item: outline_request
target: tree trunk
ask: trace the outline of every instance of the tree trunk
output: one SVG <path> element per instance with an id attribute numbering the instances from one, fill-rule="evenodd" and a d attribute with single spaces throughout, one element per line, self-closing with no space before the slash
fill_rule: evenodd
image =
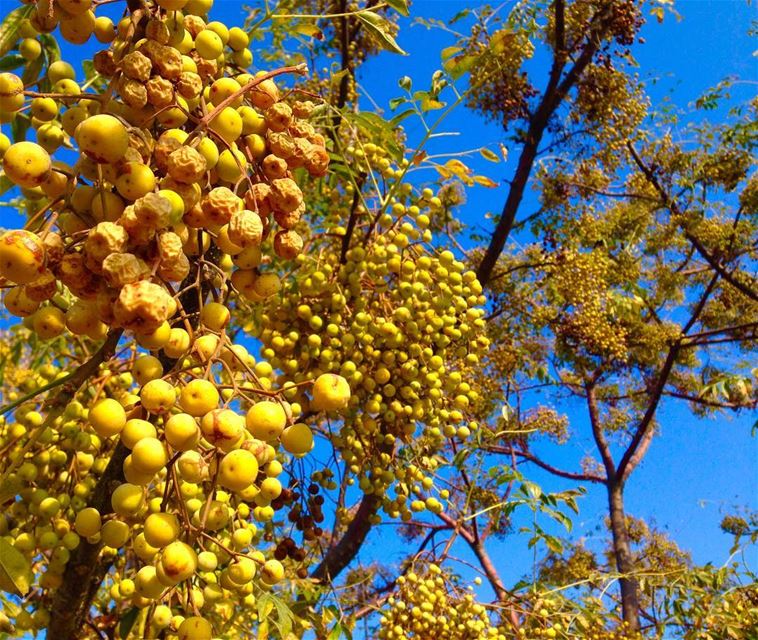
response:
<path id="1" fill-rule="evenodd" d="M 607 484 L 612 538 L 617 570 L 621 575 L 620 584 L 623 620 L 628 624 L 630 631 L 640 631 L 638 582 L 633 578 L 634 566 L 632 558 L 623 499 L 623 485 L 612 480 Z"/>

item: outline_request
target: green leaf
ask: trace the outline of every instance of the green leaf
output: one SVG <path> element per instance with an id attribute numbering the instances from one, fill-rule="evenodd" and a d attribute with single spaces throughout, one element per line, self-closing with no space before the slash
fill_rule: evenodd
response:
<path id="1" fill-rule="evenodd" d="M 443 67 L 448 74 L 454 79 L 458 79 L 472 68 L 479 57 L 475 55 L 466 55 L 462 56 L 454 56 L 443 63 Z"/>
<path id="2" fill-rule="evenodd" d="M 386 4 L 394 9 L 402 15 L 407 17 L 409 14 L 409 9 L 407 0 L 385 0 Z"/>
<path id="3" fill-rule="evenodd" d="M 118 633 L 121 638 L 127 638 L 137 619 L 140 611 L 140 609 L 136 607 L 130 607 L 121 617 L 119 622 Z"/>
<path id="4" fill-rule="evenodd" d="M 391 23 L 375 12 L 369 11 L 356 12 L 356 16 L 361 22 L 369 33 L 373 35 L 383 49 L 388 50 L 403 55 L 407 55 L 406 51 L 400 48 L 390 33 L 390 29 Z"/>
<path id="5" fill-rule="evenodd" d="M 39 56 L 28 64 L 25 68 L 21 78 L 25 86 L 34 83 L 38 78 L 44 64 L 44 56 Z"/>
<path id="6" fill-rule="evenodd" d="M 0 59 L 0 72 L 7 72 L 22 66 L 26 63 L 26 59 L 22 56 L 18 54 L 10 54 Z"/>
<path id="7" fill-rule="evenodd" d="M 389 103 L 390 109 L 394 110 L 401 105 L 407 103 L 407 98 L 403 97 L 398 97 L 390 99 Z"/>
<path id="8" fill-rule="evenodd" d="M 457 46 L 452 46 L 444 48 L 441 52 L 441 58 L 443 62 L 462 51 L 462 48 Z"/>
<path id="9" fill-rule="evenodd" d="M 540 486 L 533 482 L 529 481 L 524 481 L 520 489 L 530 497 L 535 500 L 542 496 L 542 490 Z"/>
<path id="10" fill-rule="evenodd" d="M 10 477 L 0 479 L 0 505 L 1 505 L 15 498 L 15 497 L 22 488 L 21 480 L 15 474 Z"/>
<path id="11" fill-rule="evenodd" d="M 0 56 L 4 55 L 13 48 L 18 38 L 18 32 L 25 19 L 31 15 L 35 8 L 34 4 L 28 4 L 24 6 L 19 7 L 8 13 L 0 26 Z"/>
<path id="12" fill-rule="evenodd" d="M 11 124 L 11 130 L 13 141 L 17 142 L 25 140 L 27 131 L 31 125 L 31 121 L 29 117 L 23 114 L 17 113 Z"/>
<path id="13" fill-rule="evenodd" d="M 39 39 L 44 51 L 46 52 L 48 63 L 50 63 L 61 60 L 61 51 L 58 42 L 55 37 L 50 34 L 40 34 Z"/>
<path id="14" fill-rule="evenodd" d="M 410 116 L 416 113 L 414 109 L 408 109 L 393 117 L 389 122 L 394 128 L 404 120 Z"/>
<path id="15" fill-rule="evenodd" d="M 33 575 L 30 563 L 25 556 L 5 539 L 0 537 L 0 589 L 9 593 L 14 593 L 23 597 L 30 590 L 33 579 Z"/>
<path id="16" fill-rule="evenodd" d="M 1 172 L 0 173 L 0 196 L 2 195 L 15 186 L 14 183 Z"/>

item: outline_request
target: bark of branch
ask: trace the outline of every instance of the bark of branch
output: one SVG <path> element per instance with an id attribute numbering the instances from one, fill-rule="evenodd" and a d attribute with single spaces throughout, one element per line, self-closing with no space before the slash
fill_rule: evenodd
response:
<path id="1" fill-rule="evenodd" d="M 357 208 L 361 200 L 361 192 L 367 176 L 366 172 L 361 172 L 356 181 L 350 213 L 345 233 L 342 239 L 340 255 L 340 264 L 346 264 L 346 256 L 357 220 Z"/>
<path id="2" fill-rule="evenodd" d="M 74 555 L 66 566 L 61 587 L 57 590 L 51 609 L 51 615 L 46 637 L 58 640 L 75 640 L 80 637 L 80 630 L 85 625 L 91 605 L 104 578 L 112 564 L 112 560 L 100 557 L 101 543 L 91 544 L 82 539 Z M 89 506 L 96 508 L 103 516 L 112 513 L 111 496 L 113 492 L 125 479 L 123 473 L 123 463 L 129 453 L 128 449 L 119 441 L 112 453 L 108 465 L 93 491 Z M 194 289 L 187 289 L 180 297 L 184 311 L 189 314 L 195 314 L 200 308 L 201 298 L 205 299 L 209 290 L 208 285 L 203 283 L 199 296 Z M 82 382 L 92 375 L 101 362 L 112 356 L 123 330 L 117 329 L 110 332 L 108 338 L 97 355 L 100 359 L 97 365 L 86 370 Z M 170 371 L 178 361 L 161 353 L 159 357 L 166 372 Z M 200 267 L 196 263 L 181 286 L 194 281 Z"/>
<path id="3" fill-rule="evenodd" d="M 498 259 L 513 228 L 516 216 L 537 155 L 539 146 L 550 119 L 589 64 L 599 48 L 602 33 L 605 23 L 606 12 L 602 12 L 594 18 L 585 43 L 575 63 L 561 81 L 561 75 L 565 66 L 566 54 L 563 50 L 563 25 L 562 12 L 563 2 L 556 0 L 555 4 L 556 16 L 556 36 L 557 42 L 549 79 L 545 92 L 530 120 L 524 143 L 500 218 L 486 251 L 477 270 L 477 277 L 483 286 L 489 282 Z"/>
<path id="4" fill-rule="evenodd" d="M 485 447 L 489 452 L 508 455 L 512 454 L 533 463 L 544 470 L 556 476 L 566 479 L 605 484 L 606 478 L 592 474 L 570 472 L 555 467 L 536 456 L 532 452 L 516 449 L 510 447 L 494 445 L 490 445 Z"/>
<path id="5" fill-rule="evenodd" d="M 47 631 L 47 637 L 62 640 L 75 640 L 80 637 L 80 632 L 86 621 L 90 606 L 102 582 L 112 563 L 111 560 L 104 561 L 100 556 L 102 546 L 99 542 L 92 544 L 82 539 L 74 555 L 67 564 L 63 577 L 62 587 L 55 591 L 55 598 L 50 612 L 51 616 Z M 110 497 L 115 489 L 124 481 L 123 463 L 130 451 L 120 442 L 116 446 L 104 473 L 93 490 L 93 497 L 89 505 L 95 508 L 104 516 L 112 512 Z"/>
<path id="6" fill-rule="evenodd" d="M 639 612 L 640 607 L 637 580 L 633 577 L 634 567 L 623 499 L 623 483 L 609 482 L 607 486 L 612 538 L 617 571 L 621 574 L 620 585 L 623 619 L 629 626 L 629 630 L 633 632 L 639 631 L 640 627 Z"/>
<path id="7" fill-rule="evenodd" d="M 353 518 L 344 534 L 337 543 L 330 548 L 320 563 L 312 573 L 310 577 L 321 582 L 334 580 L 350 563 L 354 559 L 372 527 L 370 519 L 378 510 L 382 502 L 381 497 L 374 494 L 364 494 Z"/>
<path id="8" fill-rule="evenodd" d="M 600 421 L 599 410 L 595 393 L 594 387 L 590 385 L 586 387 L 586 396 L 591 428 L 594 440 L 601 457 L 606 473 L 607 482 L 612 482 L 616 476 L 616 470 L 614 461 Z"/>

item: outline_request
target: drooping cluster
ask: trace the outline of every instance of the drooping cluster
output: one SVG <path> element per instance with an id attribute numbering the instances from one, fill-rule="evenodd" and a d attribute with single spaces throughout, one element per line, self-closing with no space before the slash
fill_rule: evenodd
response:
<path id="1" fill-rule="evenodd" d="M 102 337 L 105 324 L 149 335 L 179 311 L 171 292 L 190 274 L 190 264 L 217 250 L 234 258 L 234 286 L 249 300 L 260 300 L 278 289 L 276 274 L 259 274 L 261 241 L 272 234 L 274 253 L 290 260 L 300 252 L 304 242 L 294 229 L 304 210 L 303 195 L 290 172 L 304 166 L 311 175 L 323 175 L 329 162 L 323 139 L 307 121 L 312 103 L 283 101 L 271 74 L 240 72 L 240 62 L 248 62 L 248 34 L 192 13 L 166 12 L 159 3 L 139 22 L 128 16 L 119 24 L 110 47 L 94 56 L 97 72 L 111 80 L 117 97 L 81 90 L 68 63 L 54 62 L 46 72 L 53 91 L 48 95 L 25 92 L 21 78 L 11 73 L 0 74 L 0 101 L 4 111 L 14 115 L 29 101 L 38 142 L 19 141 L 4 150 L 3 166 L 6 176 L 29 195 L 41 198 L 42 215 L 50 211 L 58 226 L 33 224 L 27 229 L 7 232 L 0 241 L 0 275 L 19 288 L 10 291 L 5 303 L 11 312 L 26 318 L 45 305 L 31 324 L 46 339 L 67 327 L 74 333 Z M 81 152 L 73 167 L 49 157 L 66 140 Z M 77 298 L 66 310 L 47 304 L 57 291 L 59 281 Z M 89 16 L 90 8 L 80 12 L 79 2 L 54 7 L 65 37 L 66 12 L 77 6 L 77 16 Z"/>
<path id="2" fill-rule="evenodd" d="M 0 535 L 8 536 L 12 556 L 38 578 L 33 621 L 22 607 L 13 616 L 17 630 L 44 628 L 67 567 L 82 560 L 82 540 L 98 546 L 93 562 L 111 559 L 115 567 L 108 594 L 119 607 L 149 608 L 151 630 L 169 629 L 183 638 L 211 638 L 211 621 L 224 617 L 223 603 L 236 598 L 253 607 L 257 595 L 283 579 L 288 562 L 301 564 L 304 556 L 290 537 L 286 551 L 262 547 L 278 509 L 296 510 L 301 493 L 280 480 L 287 454 L 303 457 L 314 446 L 312 429 L 300 420 L 302 406 L 285 400 L 270 363 L 256 361 L 231 335 L 229 303 L 236 297 L 258 304 L 279 290 L 279 275 L 266 262 L 296 259 L 304 245 L 297 230 L 306 207 L 294 171 L 303 179 L 325 175 L 329 160 L 323 138 L 307 120 L 315 105 L 283 97 L 273 78 L 303 71 L 301 67 L 246 73 L 252 61 L 247 32 L 206 19 L 211 1 L 157 0 L 130 11 L 117 25 L 94 14 L 94 3 L 59 0 L 36 3 L 18 46 L 32 54 L 37 35 L 59 29 L 63 38 L 80 45 L 92 35 L 110 46 L 93 57 L 102 84 L 78 82 L 73 67 L 59 60 L 45 66 L 39 92 L 28 90 L 14 73 L 0 73 L 0 103 L 4 121 L 29 117 L 35 141 L 0 139 L 3 172 L 35 206 L 25 227 L 0 235 L 0 265 L 5 307 L 42 340 L 75 337 L 69 343 L 91 355 L 105 337 L 109 358 L 122 332 L 133 340 L 60 406 L 40 402 L 42 387 L 62 385 L 64 370 L 31 378 L 30 395 L 0 427 L 0 447 L 13 453 L 1 464 L 3 490 L 20 496 L 0 520 Z M 328 373 L 301 382 L 312 410 L 337 413 L 345 409 L 352 393 L 344 378 Z"/>
<path id="3" fill-rule="evenodd" d="M 476 601 L 473 594 L 455 586 L 436 564 L 428 564 L 421 575 L 411 571 L 397 579 L 398 588 L 388 600 L 381 612 L 380 625 L 377 637 L 381 640 L 401 640 L 435 638 L 442 640 L 481 640 L 488 638 L 503 640 L 507 637 L 490 619 L 490 614 L 484 606 Z"/>
<path id="4" fill-rule="evenodd" d="M 482 290 L 474 275 L 450 252 L 432 253 L 417 242 L 428 233 L 429 218 L 413 205 L 408 220 L 371 238 L 365 245 L 348 248 L 341 262 L 339 252 L 326 252 L 317 259 L 305 259 L 293 284 L 299 295 L 270 299 L 252 328 L 263 343 L 262 355 L 296 383 L 308 375 L 330 372 L 344 377 L 354 391 L 350 406 L 354 409 L 331 438 L 364 492 L 383 496 L 385 510 L 394 517 L 410 518 L 414 510 L 441 510 L 443 505 L 431 492 L 431 478 L 426 476 L 437 464 L 434 456 L 446 438 L 465 439 L 477 425 L 471 411 L 479 397 L 472 378 L 489 341 L 483 334 Z M 288 397 L 308 409 L 308 402 L 294 391 Z M 395 223 L 390 213 L 378 221 L 385 228 Z M 396 457 L 396 444 L 405 443 L 403 459 Z M 403 217 L 406 207 L 399 202 L 394 215 Z M 397 496 L 385 495 L 389 486 L 396 484 Z M 329 484 L 329 478 L 322 474 L 320 479 Z"/>

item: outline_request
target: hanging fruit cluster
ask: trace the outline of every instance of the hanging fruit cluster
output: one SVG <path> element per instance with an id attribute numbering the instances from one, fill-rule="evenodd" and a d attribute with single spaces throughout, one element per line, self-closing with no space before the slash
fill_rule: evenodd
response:
<path id="1" fill-rule="evenodd" d="M 0 235 L 0 265 L 5 307 L 43 340 L 71 336 L 116 344 L 122 333 L 134 338 L 127 360 L 112 359 L 96 380 L 57 410 L 30 398 L 0 428 L 0 442 L 11 453 L 3 464 L 2 486 L 20 496 L 0 520 L 0 533 L 10 541 L 9 556 L 41 578 L 32 598 L 34 617 L 22 608 L 13 615 L 17 630 L 50 625 L 54 637 L 56 607 L 65 601 L 67 566 L 85 561 L 85 545 L 116 566 L 109 594 L 115 603 L 147 610 L 152 631 L 170 627 L 181 638 L 211 638 L 213 620 L 224 619 L 224 603 L 236 598 L 253 607 L 257 593 L 284 579 L 284 559 L 303 562 L 294 541 L 288 537 L 289 553 L 258 548 L 277 509 L 291 508 L 298 493 L 280 483 L 281 450 L 300 456 L 313 447 L 311 428 L 298 420 L 300 405 L 284 401 L 267 362 L 258 362 L 229 335 L 230 302 L 239 297 L 256 304 L 279 291 L 279 276 L 265 265 L 273 259 L 293 260 L 304 248 L 298 228 L 306 206 L 294 172 L 302 179 L 325 175 L 329 159 L 323 138 L 308 121 L 315 105 L 284 96 L 273 78 L 304 71 L 302 65 L 248 74 L 252 60 L 247 32 L 206 19 L 212 3 L 201 0 L 151 0 L 129 8 L 116 26 L 105 16 L 96 17 L 91 0 L 59 0 L 36 3 L 19 44 L 32 60 L 37 36 L 59 29 L 62 38 L 79 45 L 93 36 L 109 47 L 93 56 L 94 69 L 104 81 L 99 89 L 78 83 L 72 66 L 60 60 L 48 65 L 34 92 L 15 73 L 0 73 L 0 107 L 3 122 L 29 116 L 36 141 L 0 139 L 3 173 L 36 207 L 24 227 Z M 339 375 L 325 374 L 306 383 L 320 411 L 342 411 L 350 399 L 350 385 Z M 100 504 L 105 476 L 119 479 L 106 504 Z M 50 375 L 52 385 L 64 373 Z"/>

